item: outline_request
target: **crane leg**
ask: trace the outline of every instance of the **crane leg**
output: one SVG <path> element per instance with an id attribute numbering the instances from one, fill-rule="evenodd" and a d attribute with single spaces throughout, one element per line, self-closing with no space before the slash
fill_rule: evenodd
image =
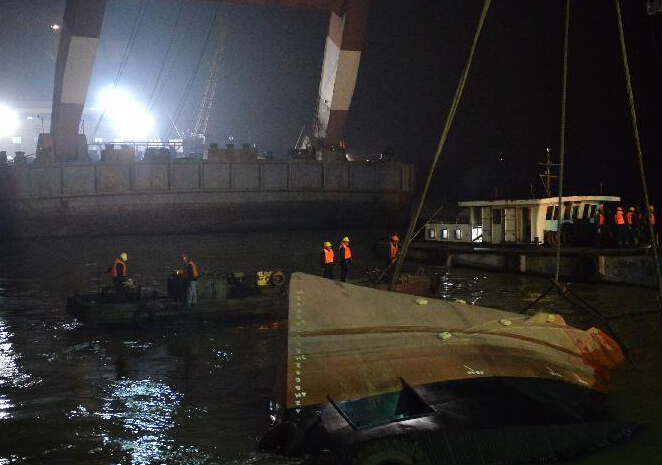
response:
<path id="1" fill-rule="evenodd" d="M 55 161 L 65 161 L 77 158 L 78 132 L 81 117 L 90 81 L 106 4 L 106 0 L 66 0 L 55 71 L 51 131 Z"/>

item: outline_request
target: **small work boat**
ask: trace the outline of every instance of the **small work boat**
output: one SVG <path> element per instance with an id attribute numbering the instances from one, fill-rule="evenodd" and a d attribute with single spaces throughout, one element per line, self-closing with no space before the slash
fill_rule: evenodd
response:
<path id="1" fill-rule="evenodd" d="M 280 408 L 277 424 L 260 440 L 261 450 L 282 455 L 307 455 L 323 463 L 370 464 L 483 464 L 522 463 L 560 460 L 626 438 L 637 428 L 635 424 L 611 420 L 603 407 L 611 373 L 625 358 L 617 343 L 597 327 L 585 331 L 568 326 L 560 315 L 540 312 L 532 316 L 341 283 L 295 272 L 290 280 L 288 353 L 276 387 L 276 400 Z"/>
<path id="2" fill-rule="evenodd" d="M 161 295 L 157 292 L 143 289 L 134 284 L 130 284 L 121 295 L 117 295 L 111 287 L 100 288 L 97 292 L 85 294 L 74 294 L 67 299 L 67 312 L 86 326 L 103 327 L 136 327 L 142 329 L 148 329 L 155 325 L 186 320 L 199 320 L 240 321 L 261 320 L 277 321 L 287 317 L 287 306 L 285 278 L 282 272 L 261 271 L 255 274 L 233 273 L 226 275 L 202 275 L 197 282 L 197 301 L 194 306 L 186 305 L 185 290 L 179 275 L 175 273 L 169 278 L 167 295 Z"/>

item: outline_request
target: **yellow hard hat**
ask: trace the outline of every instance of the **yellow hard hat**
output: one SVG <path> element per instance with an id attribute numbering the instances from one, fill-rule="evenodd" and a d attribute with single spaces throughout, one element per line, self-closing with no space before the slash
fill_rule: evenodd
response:
<path id="1" fill-rule="evenodd" d="M 348 242 L 348 243 L 350 242 L 349 237 L 345 236 L 344 238 L 343 236 L 342 242 Z"/>
<path id="2" fill-rule="evenodd" d="M 618 208 L 617 206 L 617 211 L 623 211 L 623 208 L 619 206 Z"/>
<path id="3" fill-rule="evenodd" d="M 127 253 L 123 252 L 119 256 L 122 261 L 126 261 L 128 260 L 128 256 Z"/>
<path id="4" fill-rule="evenodd" d="M 332 246 L 331 242 L 327 241 L 325 242 L 324 243 L 324 247 L 332 247 Z"/>
<path id="5" fill-rule="evenodd" d="M 633 211 L 635 211 L 635 207 L 629 207 L 629 211 L 635 212 Z"/>

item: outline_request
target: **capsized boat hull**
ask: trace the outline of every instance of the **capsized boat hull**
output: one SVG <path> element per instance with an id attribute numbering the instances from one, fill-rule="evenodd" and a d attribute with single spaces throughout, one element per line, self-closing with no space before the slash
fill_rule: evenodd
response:
<path id="1" fill-rule="evenodd" d="M 366 288 L 296 273 L 291 276 L 287 367 L 277 388 L 277 399 L 283 407 L 281 421 L 260 443 L 264 450 L 285 454 L 330 454 L 332 463 L 379 463 L 380 450 L 401 449 L 383 460 L 398 463 L 519 463 L 535 460 L 555 460 L 627 437 L 635 428 L 633 424 L 610 421 L 604 410 L 603 397 L 607 391 L 611 371 L 624 359 L 618 344 L 597 328 L 584 331 L 568 326 L 559 315 L 540 313 L 532 316 Z"/>

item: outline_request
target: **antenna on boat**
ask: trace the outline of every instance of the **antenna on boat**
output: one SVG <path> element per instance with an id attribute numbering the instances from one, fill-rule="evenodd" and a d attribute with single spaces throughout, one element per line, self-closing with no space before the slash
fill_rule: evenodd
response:
<path id="1" fill-rule="evenodd" d="M 548 146 L 546 149 L 546 163 L 540 163 L 538 164 L 544 167 L 543 172 L 539 174 L 542 183 L 545 190 L 545 197 L 548 198 L 552 197 L 552 185 L 551 183 L 552 179 L 558 178 L 558 176 L 552 174 L 552 166 L 560 166 L 559 164 L 555 164 L 551 163 L 551 154 L 550 149 Z"/>

